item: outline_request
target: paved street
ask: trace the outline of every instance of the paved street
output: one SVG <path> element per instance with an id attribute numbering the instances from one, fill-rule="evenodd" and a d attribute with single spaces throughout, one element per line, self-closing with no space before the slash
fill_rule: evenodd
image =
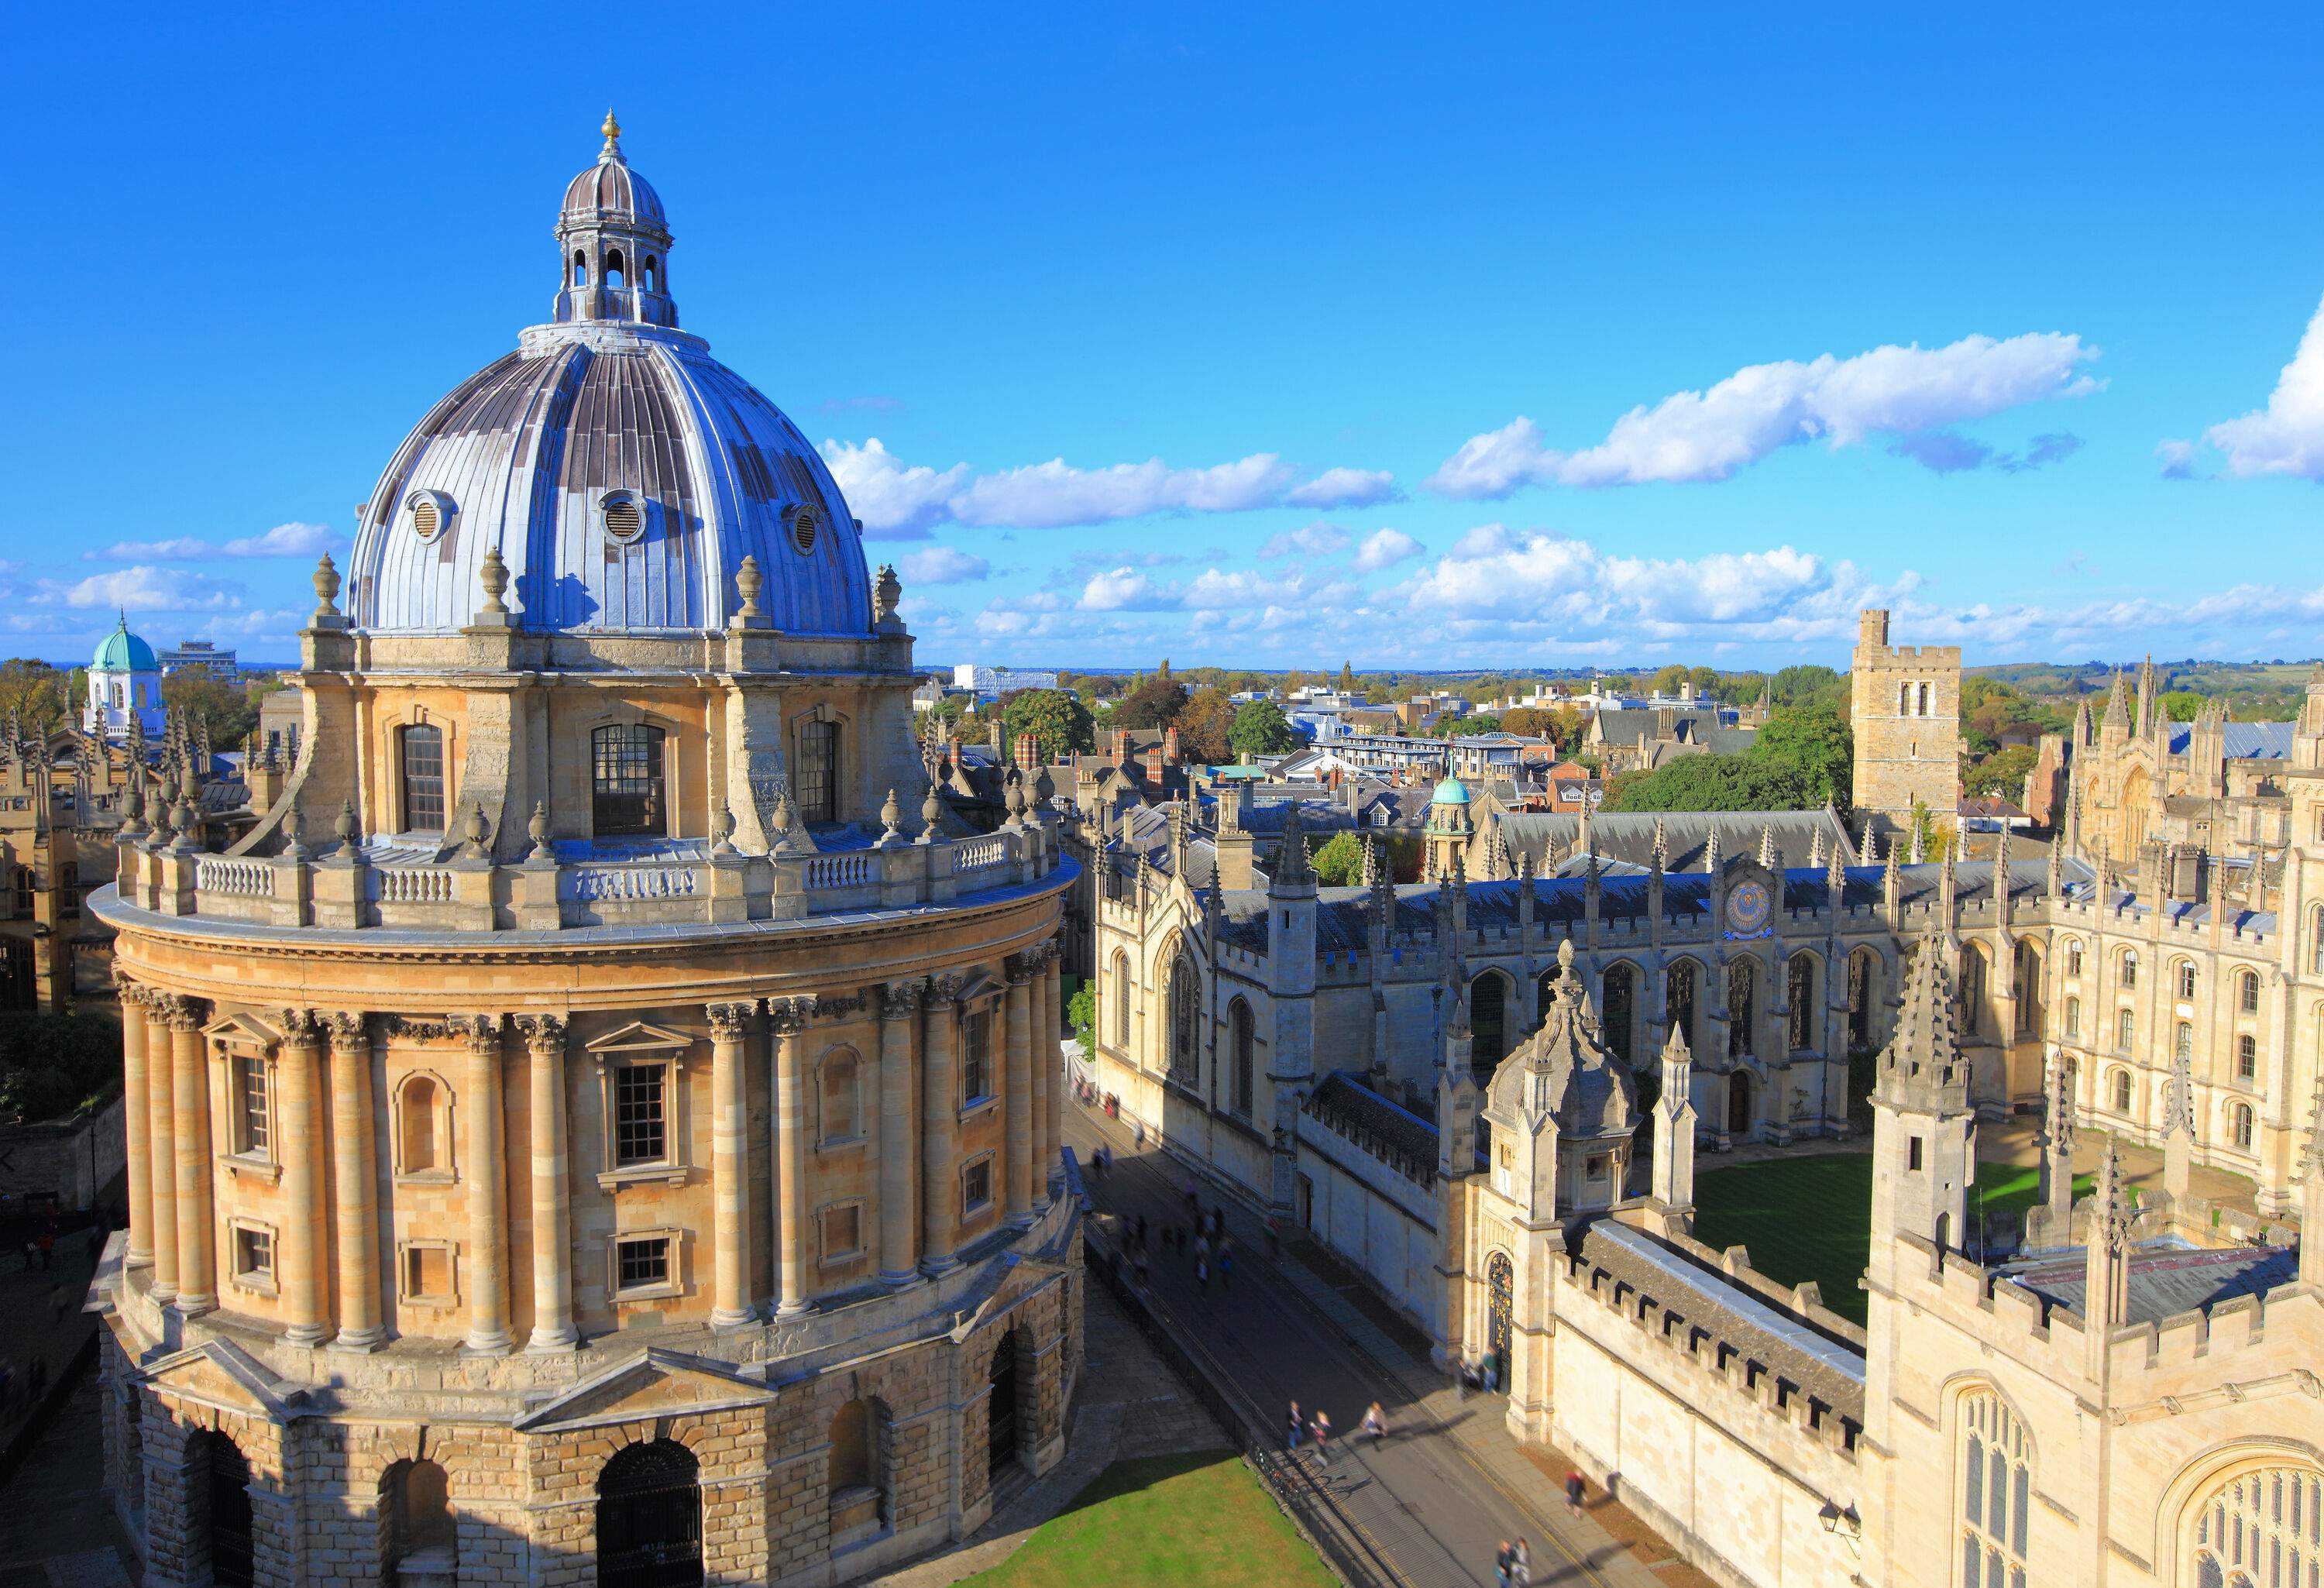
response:
<path id="1" fill-rule="evenodd" d="M 1100 1212 L 1149 1218 L 1150 1281 L 1161 1307 L 1185 1324 L 1260 1415 L 1279 1429 L 1295 1398 L 1309 1417 L 1321 1407 L 1335 1431 L 1333 1465 L 1317 1470 L 1347 1517 L 1387 1565 L 1383 1576 L 1417 1588 L 1492 1583 L 1495 1546 L 1505 1537 L 1529 1539 L 1533 1582 L 1633 1587 L 1703 1581 L 1647 1540 L 1654 1567 L 1616 1541 L 1593 1515 L 1569 1517 L 1553 1480 L 1518 1449 L 1500 1424 L 1505 1403 L 1498 1395 L 1462 1400 L 1443 1378 L 1305 1265 L 1287 1256 L 1271 1264 L 1259 1218 L 1205 1192 L 1201 1205 L 1224 1205 L 1236 1259 L 1231 1289 L 1213 1278 L 1205 1294 L 1196 1288 L 1192 1258 L 1169 1255 L 1157 1243 L 1161 1225 L 1188 1223 L 1182 1191 L 1185 1168 L 1156 1150 L 1138 1151 L 1118 1123 L 1074 1103 L 1066 1108 L 1065 1139 L 1084 1161 L 1102 1139 L 1116 1155 L 1113 1173 L 1092 1193 Z M 1356 1429 L 1370 1399 L 1386 1408 L 1391 1436 L 1379 1449 L 1357 1448 Z"/>

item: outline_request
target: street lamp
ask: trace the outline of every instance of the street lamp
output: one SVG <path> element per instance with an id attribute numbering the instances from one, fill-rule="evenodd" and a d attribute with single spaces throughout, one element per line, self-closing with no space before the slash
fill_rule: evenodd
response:
<path id="1" fill-rule="evenodd" d="M 1852 1502 L 1844 1510 L 1827 1500 L 1819 1511 L 1819 1519 L 1825 1532 L 1840 1537 L 1854 1553 L 1858 1550 L 1861 1531 L 1861 1519 Z"/>

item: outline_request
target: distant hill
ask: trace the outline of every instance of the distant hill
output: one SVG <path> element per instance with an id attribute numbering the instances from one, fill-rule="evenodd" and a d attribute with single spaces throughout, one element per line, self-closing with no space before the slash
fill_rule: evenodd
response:
<path id="1" fill-rule="evenodd" d="M 2297 715 L 2314 662 L 2310 660 L 2235 663 L 2190 659 L 2155 663 L 2158 683 L 2164 691 L 2181 691 L 2227 699 L 2232 716 L 2242 720 L 2288 720 Z M 2078 664 L 2026 663 L 1974 667 L 1964 669 L 1969 675 L 1990 678 L 2036 698 L 2070 702 L 2080 696 L 2104 696 L 2117 665 L 2094 661 Z M 2135 680 L 2136 663 L 2120 669 Z"/>

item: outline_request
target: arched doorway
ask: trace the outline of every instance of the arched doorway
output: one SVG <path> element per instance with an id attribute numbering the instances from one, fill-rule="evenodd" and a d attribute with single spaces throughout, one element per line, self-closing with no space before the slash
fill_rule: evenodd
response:
<path id="1" fill-rule="evenodd" d="M 702 1503 L 698 1463 L 692 1452 L 675 1441 L 663 1439 L 625 1447 L 606 1463 L 598 1478 L 596 1509 L 598 1583 L 601 1588 L 695 1588 L 705 1582 L 702 1552 Z"/>
<path id="2" fill-rule="evenodd" d="M 1727 1129 L 1729 1135 L 1740 1136 L 1748 1134 L 1752 1122 L 1752 1083 L 1749 1076 L 1737 1071 L 1729 1077 L 1727 1117 Z"/>
<path id="3" fill-rule="evenodd" d="M 457 1573 L 456 1532 L 448 1500 L 448 1479 L 443 1468 L 430 1460 L 406 1461 L 394 1463 L 381 1478 L 380 1493 L 381 1559 L 391 1584 L 406 1580 L 452 1580 Z"/>
<path id="4" fill-rule="evenodd" d="M 1513 1337 L 1514 1297 L 1514 1272 L 1512 1261 L 1506 1254 L 1495 1252 L 1488 1261 L 1488 1281 L 1487 1351 L 1495 1358 L 1500 1381 L 1505 1382 L 1507 1367 Z"/>
<path id="5" fill-rule="evenodd" d="M 254 1583 L 253 1507 L 249 1492 L 251 1475 L 247 1461 L 231 1438 L 215 1430 L 200 1436 L 195 1460 L 206 1513 L 205 1521 L 212 1583 L 219 1588 L 249 1588 Z"/>
<path id="6" fill-rule="evenodd" d="M 997 1482 L 1014 1463 L 1018 1453 L 1020 1416 L 1019 1360 L 1021 1339 L 1018 1331 L 1012 1330 L 996 1349 L 991 1362 L 987 1399 L 988 1417 L 988 1482 Z"/>
<path id="7" fill-rule="evenodd" d="M 2147 832 L 2152 784 L 2144 767 L 2134 766 L 2121 781 L 2117 800 L 2116 859 L 2135 864 Z"/>
<path id="8" fill-rule="evenodd" d="M 1487 971 L 1472 980 L 1470 990 L 1470 1015 L 1472 1069 L 1481 1075 L 1489 1075 L 1508 1053 L 1508 982 L 1498 972 Z"/>

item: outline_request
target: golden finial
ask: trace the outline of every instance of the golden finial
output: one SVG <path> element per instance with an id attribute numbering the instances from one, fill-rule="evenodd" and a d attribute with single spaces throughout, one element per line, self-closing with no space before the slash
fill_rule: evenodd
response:
<path id="1" fill-rule="evenodd" d="M 602 153 L 605 155 L 617 156 L 621 153 L 617 143 L 622 131 L 610 106 L 601 129 L 605 141 Z"/>

